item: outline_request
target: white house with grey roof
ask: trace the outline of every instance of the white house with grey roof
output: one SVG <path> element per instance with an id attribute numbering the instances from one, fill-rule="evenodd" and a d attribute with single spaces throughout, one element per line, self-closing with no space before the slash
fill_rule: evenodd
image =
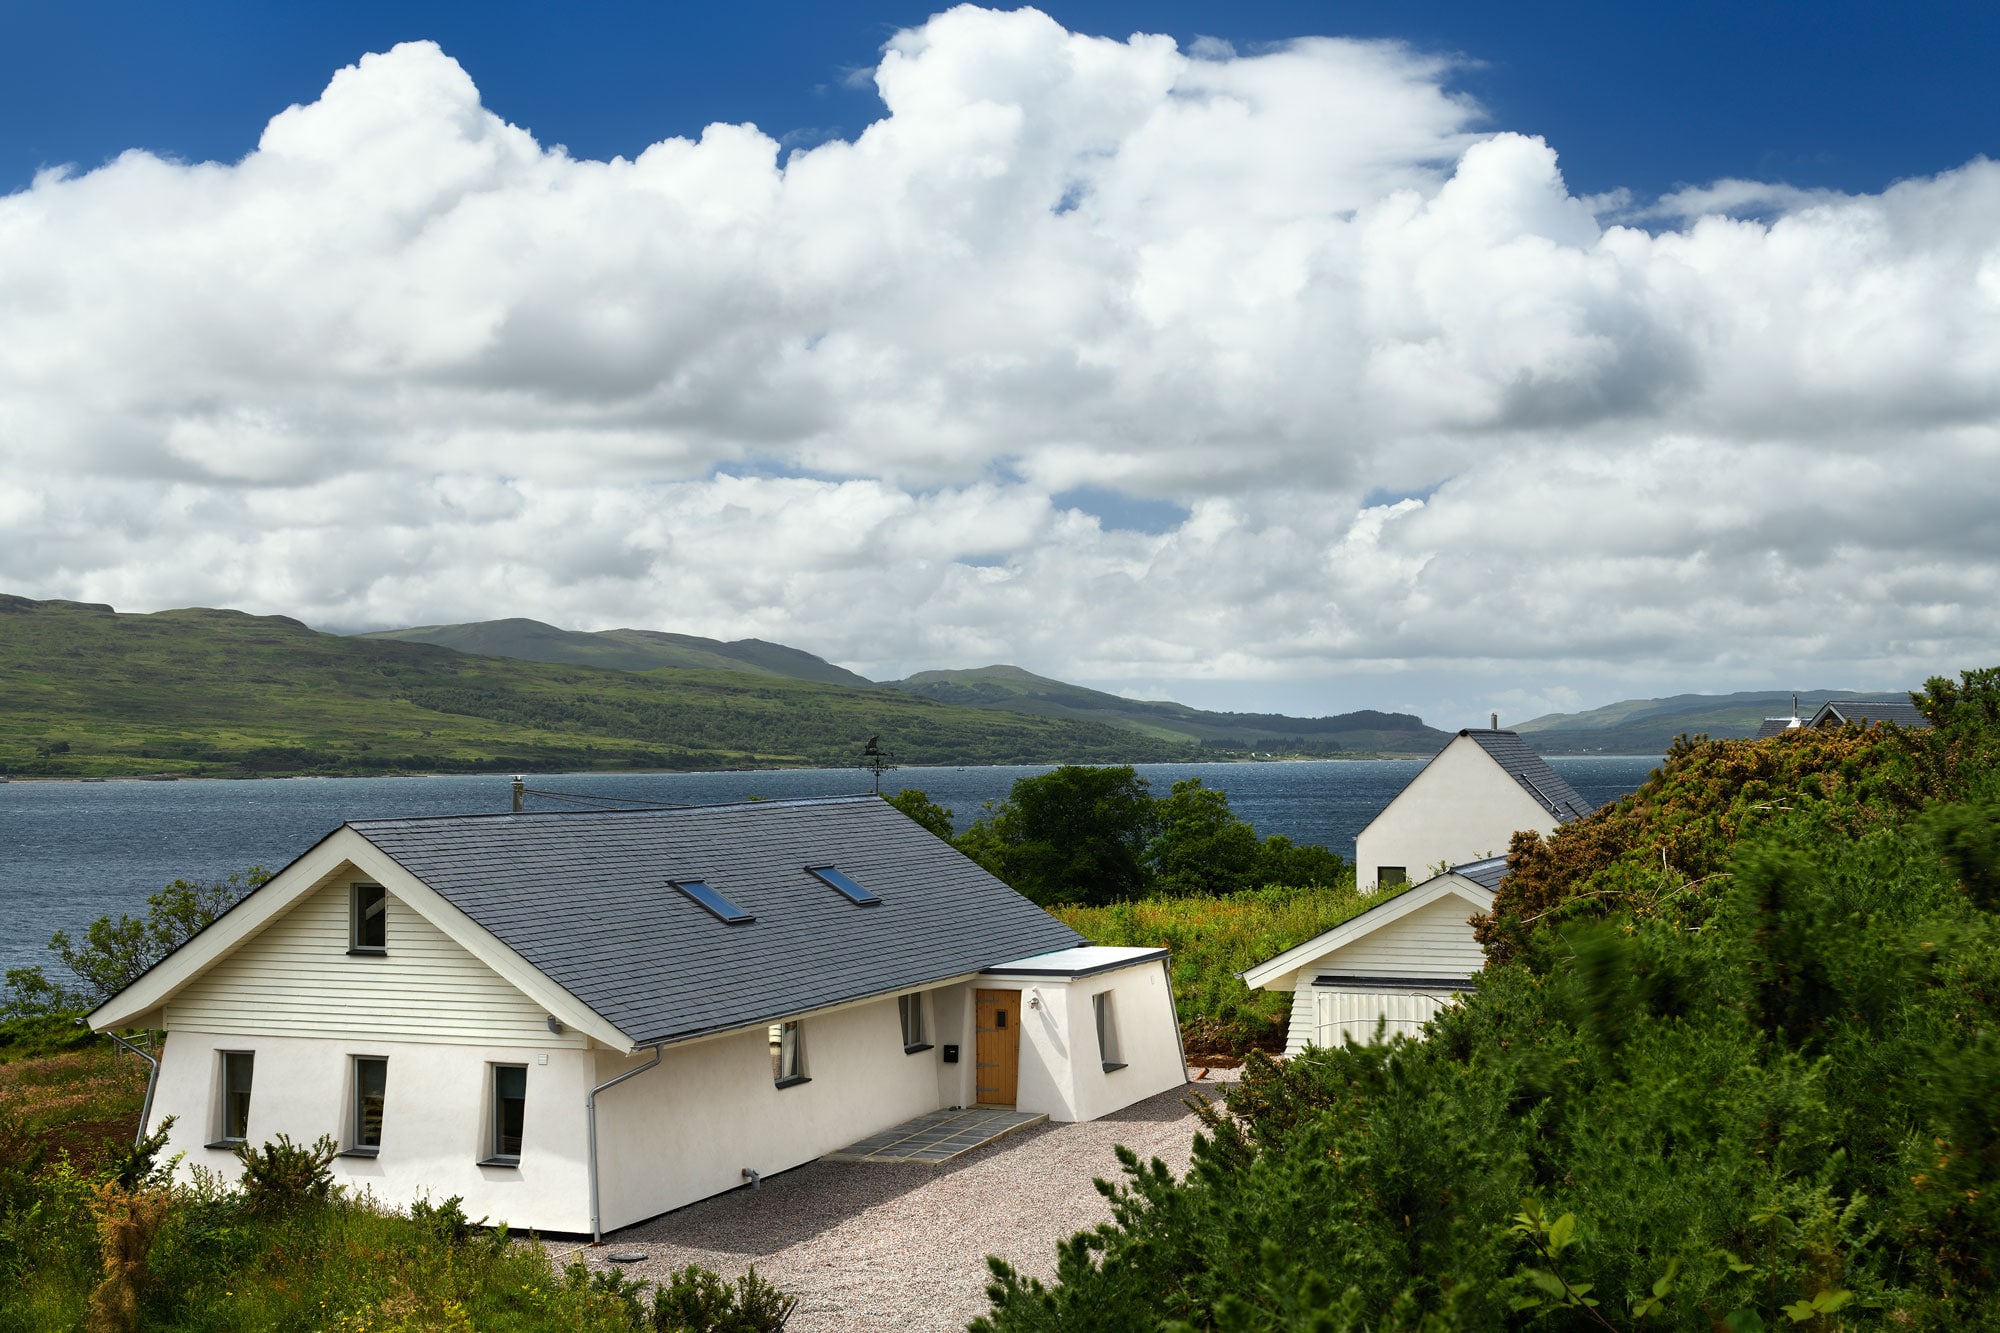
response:
<path id="1" fill-rule="evenodd" d="M 1285 1053 L 1294 1056 L 1310 1045 L 1337 1046 L 1350 1039 L 1365 1044 L 1378 1036 L 1419 1035 L 1424 1024 L 1470 988 L 1485 959 L 1470 926 L 1471 917 L 1488 913 L 1506 868 L 1504 855 L 1459 865 L 1374 905 L 1329 930 L 1239 974 L 1249 986 L 1293 995 Z"/>
<path id="2" fill-rule="evenodd" d="M 1093 1119 L 1185 1081 L 1165 950 L 1097 948 L 876 797 L 654 810 L 380 820 L 346 823 L 89 1016 L 94 1030 L 145 1028 L 166 1032 L 144 1116 L 147 1131 L 174 1116 L 169 1151 L 229 1177 L 236 1143 L 334 1136 L 339 1180 L 394 1205 L 460 1194 L 470 1215 L 549 1232 L 601 1233 L 812 1160 L 918 1115 L 950 1107 L 1009 1106 L 1061 1120 Z"/>
<path id="3" fill-rule="evenodd" d="M 1515 831 L 1532 830 L 1546 834 L 1570 820 L 1592 813 L 1584 799 L 1514 732 L 1494 729 L 1465 729 L 1448 742 L 1357 837 L 1355 866 L 1358 885 L 1386 887 L 1426 879 L 1438 869 L 1505 853 Z"/>

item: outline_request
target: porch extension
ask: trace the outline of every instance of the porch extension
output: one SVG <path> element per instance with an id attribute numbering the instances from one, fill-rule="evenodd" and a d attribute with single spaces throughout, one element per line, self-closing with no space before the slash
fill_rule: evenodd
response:
<path id="1" fill-rule="evenodd" d="M 939 1164 L 1049 1119 L 1045 1113 L 1020 1112 L 1010 1108 L 976 1107 L 930 1112 L 878 1133 L 825 1156 L 822 1160 L 838 1162 L 906 1163 Z"/>

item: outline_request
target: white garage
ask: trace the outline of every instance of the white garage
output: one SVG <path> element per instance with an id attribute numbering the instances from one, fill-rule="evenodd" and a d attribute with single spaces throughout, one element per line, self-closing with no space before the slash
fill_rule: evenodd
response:
<path id="1" fill-rule="evenodd" d="M 1334 1046 L 1350 1039 L 1360 1044 L 1400 1034 L 1417 1036 L 1432 1017 L 1472 987 L 1472 978 L 1484 965 L 1483 953 L 1473 936 L 1470 918 L 1490 912 L 1495 889 L 1506 872 L 1504 856 L 1459 865 L 1374 906 L 1338 926 L 1240 974 L 1247 985 L 1294 995 L 1285 1053 L 1292 1056 L 1309 1045 Z"/>

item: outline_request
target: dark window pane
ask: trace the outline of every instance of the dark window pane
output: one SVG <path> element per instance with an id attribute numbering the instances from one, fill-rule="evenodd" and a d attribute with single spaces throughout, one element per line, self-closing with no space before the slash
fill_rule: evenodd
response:
<path id="1" fill-rule="evenodd" d="M 355 1145 L 362 1147 L 380 1147 L 386 1080 L 386 1059 L 357 1059 L 355 1063 L 356 1097 L 355 1132 Z"/>
<path id="2" fill-rule="evenodd" d="M 521 1154 L 524 1122 L 526 1066 L 495 1066 L 495 1140 L 494 1155 L 500 1157 L 517 1157 Z"/>
<path id="3" fill-rule="evenodd" d="M 223 1139 L 238 1140 L 247 1138 L 247 1130 L 251 1093 L 254 1058 L 252 1053 L 224 1053 Z"/>
<path id="4" fill-rule="evenodd" d="M 754 916 L 705 883 L 698 881 L 681 882 L 675 881 L 673 886 L 724 922 L 731 924 L 740 924 L 755 921 Z"/>
<path id="5" fill-rule="evenodd" d="M 354 888 L 354 948 L 386 948 L 386 890 L 380 886 L 359 885 Z"/>
<path id="6" fill-rule="evenodd" d="M 880 902 L 879 898 L 844 872 L 833 866 L 806 867 L 811 873 L 858 905 L 872 905 Z"/>

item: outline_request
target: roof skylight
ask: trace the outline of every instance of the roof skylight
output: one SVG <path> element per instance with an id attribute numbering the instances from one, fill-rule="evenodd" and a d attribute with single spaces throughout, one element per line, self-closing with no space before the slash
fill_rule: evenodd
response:
<path id="1" fill-rule="evenodd" d="M 753 922 L 755 917 L 703 881 L 671 881 L 674 887 L 723 922 L 729 924 L 741 924 Z"/>
<path id="2" fill-rule="evenodd" d="M 831 865 L 805 868 L 812 874 L 857 905 L 874 905 L 880 902 L 879 897 L 839 869 Z"/>

